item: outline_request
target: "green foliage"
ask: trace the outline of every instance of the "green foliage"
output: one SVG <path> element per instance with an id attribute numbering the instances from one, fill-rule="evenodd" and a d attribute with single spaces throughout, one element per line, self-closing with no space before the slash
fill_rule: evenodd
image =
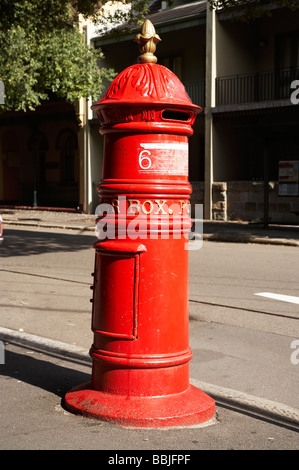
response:
<path id="1" fill-rule="evenodd" d="M 94 17 L 94 22 L 101 27 L 101 30 L 105 33 L 113 36 L 117 36 L 121 33 L 130 32 L 143 24 L 146 14 L 149 12 L 148 7 L 150 0 L 120 0 L 124 7 L 129 7 L 127 8 L 117 8 L 112 10 L 110 14 L 106 9 L 105 16 L 100 14 Z M 122 28 L 120 30 L 115 26 L 122 24 Z M 108 1 L 110 0 L 105 0 L 104 3 L 112 3 Z"/>
<path id="2" fill-rule="evenodd" d="M 109 80 L 113 79 L 113 71 L 98 67 L 98 60 L 102 58 L 101 52 L 87 45 L 83 35 L 79 32 L 78 19 L 79 12 L 86 17 L 92 15 L 96 17 L 98 13 L 98 0 L 75 0 L 71 6 L 68 0 L 1 0 L 0 7 L 0 78 L 3 82 L 5 87 L 5 104 L 0 106 L 1 110 L 33 110 L 53 92 L 57 97 L 62 98 L 73 104 L 81 97 L 91 97 L 96 100 L 103 88 L 102 82 L 104 78 Z"/>

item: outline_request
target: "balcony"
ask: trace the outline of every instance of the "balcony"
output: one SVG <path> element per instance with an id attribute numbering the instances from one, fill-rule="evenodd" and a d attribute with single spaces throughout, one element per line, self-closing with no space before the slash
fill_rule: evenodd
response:
<path id="1" fill-rule="evenodd" d="M 201 80 L 184 82 L 184 85 L 187 93 L 191 100 L 194 104 L 204 108 L 205 104 L 205 80 L 203 79 Z"/>
<path id="2" fill-rule="evenodd" d="M 299 68 L 290 68 L 277 71 L 268 71 L 249 74 L 245 74 L 216 78 L 216 106 L 240 104 L 267 101 L 280 100 L 289 99 L 292 92 L 291 85 L 292 82 L 299 79 Z"/>

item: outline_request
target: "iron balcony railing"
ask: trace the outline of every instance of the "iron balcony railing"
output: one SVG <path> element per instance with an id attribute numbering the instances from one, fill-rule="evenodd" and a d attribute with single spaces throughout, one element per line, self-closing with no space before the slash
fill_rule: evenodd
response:
<path id="1" fill-rule="evenodd" d="M 273 100 L 278 100 L 290 98 L 292 91 L 291 85 L 293 81 L 299 79 L 299 68 L 290 68 L 277 71 L 271 71 L 237 75 L 224 77 L 220 77 L 216 78 L 216 106 L 266 101 Z"/>
<path id="2" fill-rule="evenodd" d="M 184 85 L 187 93 L 193 103 L 201 107 L 205 107 L 205 81 L 203 78 L 202 80 L 192 81 L 188 81 L 184 82 Z"/>

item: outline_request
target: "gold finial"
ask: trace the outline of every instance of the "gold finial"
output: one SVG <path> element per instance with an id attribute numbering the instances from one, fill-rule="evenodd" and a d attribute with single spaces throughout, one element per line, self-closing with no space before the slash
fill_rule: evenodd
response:
<path id="1" fill-rule="evenodd" d="M 139 57 L 139 63 L 157 63 L 157 57 L 155 57 L 154 53 L 156 49 L 156 44 L 161 41 L 160 37 L 155 33 L 155 29 L 153 25 L 150 20 L 146 19 L 142 27 L 141 33 L 136 36 L 135 40 L 139 45 L 139 47 L 141 54 Z"/>

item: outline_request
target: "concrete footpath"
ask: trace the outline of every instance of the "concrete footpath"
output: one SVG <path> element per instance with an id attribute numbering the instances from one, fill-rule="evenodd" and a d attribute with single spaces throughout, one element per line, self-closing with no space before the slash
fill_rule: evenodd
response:
<path id="1" fill-rule="evenodd" d="M 204 220 L 202 226 L 199 221 L 193 221 L 195 231 L 203 230 L 203 240 L 230 242 L 271 244 L 276 245 L 295 246 L 299 246 L 299 225 L 295 226 L 281 225 L 269 225 L 265 229 L 262 224 L 230 221 L 230 222 Z M 5 225 L 9 225 L 45 228 L 57 228 L 75 230 L 85 233 L 95 232 L 95 216 L 72 211 L 60 210 L 24 209 L 4 208 L 0 208 L 0 216 L 1 214 Z"/>
<path id="2" fill-rule="evenodd" d="M 138 450 L 184 454 L 199 450 L 227 450 L 231 449 L 254 450 L 299 450 L 299 407 L 295 406 L 296 399 L 290 403 L 280 402 L 259 393 L 255 387 L 251 369 L 238 369 L 237 375 L 248 374 L 247 381 L 252 381 L 252 394 L 242 392 L 241 387 L 227 388 L 217 383 L 217 373 L 228 374 L 230 366 L 228 361 L 226 371 L 215 371 L 213 376 L 205 374 L 209 380 L 203 381 L 199 365 L 203 360 L 195 355 L 190 373 L 191 382 L 216 400 L 216 417 L 206 425 L 194 427 L 161 429 L 132 429 L 77 416 L 65 411 L 62 405 L 64 393 L 74 385 L 89 381 L 91 369 L 88 347 L 80 347 L 59 341 L 6 328 L 0 326 L 0 339 L 5 347 L 5 363 L 2 367 L 2 404 L 0 417 L 2 429 L 1 449 L 44 449 L 55 450 L 64 449 L 107 450 L 103 464 L 110 463 L 110 458 L 115 459 L 113 464 L 122 464 L 118 460 L 121 451 L 130 451 L 132 456 L 137 455 Z M 299 247 L 299 226 L 271 226 L 267 228 L 247 223 L 203 221 L 203 239 L 212 241 L 272 244 Z M 61 229 L 74 230 L 78 233 L 93 234 L 95 229 L 94 216 L 74 212 L 14 209 L 0 209 L 4 224 L 4 239 L 6 227 L 34 227 L 42 230 Z M 264 362 L 265 382 L 275 373 L 275 368 L 284 367 L 273 360 L 273 370 L 267 372 L 268 362 L 260 356 L 258 348 L 249 349 L 249 344 L 254 344 L 255 338 L 241 337 L 243 333 L 240 328 L 238 339 L 233 336 L 232 329 L 229 325 L 205 324 L 201 327 L 203 349 L 209 350 L 208 341 L 215 335 L 218 351 L 225 351 L 228 359 L 233 357 L 234 347 L 244 347 L 244 357 L 250 353 L 253 366 L 256 361 Z M 295 398 L 298 390 L 298 365 L 294 369 L 294 383 L 286 384 L 294 389 Z M 190 328 L 191 350 L 199 332 Z M 258 342 L 262 343 L 270 340 L 269 335 L 259 332 Z M 144 459 L 143 466 L 148 466 L 149 460 Z M 111 450 L 118 450 L 118 458 Z M 290 338 L 280 339 L 289 343 Z M 184 463 L 195 463 L 192 459 Z"/>

